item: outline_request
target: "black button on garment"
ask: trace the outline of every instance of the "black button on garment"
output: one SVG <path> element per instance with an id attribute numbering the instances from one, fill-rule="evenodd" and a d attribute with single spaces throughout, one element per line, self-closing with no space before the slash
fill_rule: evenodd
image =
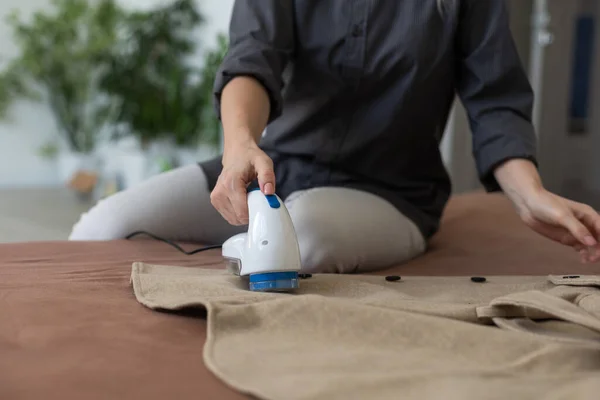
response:
<path id="1" fill-rule="evenodd" d="M 361 25 L 357 24 L 353 26 L 352 32 L 352 36 L 355 37 L 359 37 L 363 35 L 363 30 Z"/>
<path id="2" fill-rule="evenodd" d="M 312 274 L 300 274 L 297 276 L 301 279 L 307 279 L 312 277 Z"/>
<path id="3" fill-rule="evenodd" d="M 484 277 L 471 277 L 471 281 L 478 283 L 481 283 L 486 282 L 486 278 Z"/>
<path id="4" fill-rule="evenodd" d="M 401 277 L 399 276 L 388 276 L 384 279 L 386 279 L 386 281 L 394 282 L 395 281 L 401 280 Z"/>

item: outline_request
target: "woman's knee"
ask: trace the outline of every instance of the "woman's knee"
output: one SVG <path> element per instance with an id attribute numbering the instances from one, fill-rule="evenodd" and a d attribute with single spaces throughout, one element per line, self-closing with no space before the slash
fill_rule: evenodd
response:
<path id="1" fill-rule="evenodd" d="M 71 231 L 70 240 L 111 240 L 124 238 L 135 231 L 146 231 L 165 238 L 187 240 L 202 233 L 198 226 L 200 220 L 217 224 L 210 206 L 209 194 L 205 176 L 198 166 L 186 166 L 153 177 L 137 185 L 99 201 L 94 207 L 82 215 Z"/>
<path id="2" fill-rule="evenodd" d="M 298 239 L 304 272 L 323 273 L 345 273 L 368 272 L 385 269 L 409 260 L 424 252 L 426 244 L 416 225 L 385 201 L 371 194 L 350 189 L 336 188 L 318 188 L 295 193 L 286 200 L 286 205 L 292 218 Z M 364 209 L 372 211 L 367 216 Z"/>
<path id="3" fill-rule="evenodd" d="M 347 265 L 343 258 L 348 258 L 341 254 L 336 239 L 336 233 L 327 226 L 326 222 L 320 219 L 304 206 L 294 208 L 293 221 L 297 236 L 300 253 L 303 272 L 310 273 L 328 273 L 347 272 L 352 266 Z"/>
<path id="4" fill-rule="evenodd" d="M 82 214 L 73 227 L 68 240 L 79 241 L 110 240 L 121 239 L 127 236 L 131 231 L 135 225 L 136 213 L 131 212 L 118 212 L 124 211 L 133 200 L 127 192 L 120 192 L 100 201 L 88 211 Z"/>

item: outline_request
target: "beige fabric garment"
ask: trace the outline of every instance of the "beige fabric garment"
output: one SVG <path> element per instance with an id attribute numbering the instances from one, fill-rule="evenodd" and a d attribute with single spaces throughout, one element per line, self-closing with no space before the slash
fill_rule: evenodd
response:
<path id="1" fill-rule="evenodd" d="M 467 277 L 405 277 L 399 282 L 386 282 L 384 277 L 359 275 L 316 275 L 302 282 L 297 294 L 252 293 L 247 290 L 247 282 L 224 271 L 134 263 L 132 270 L 132 284 L 137 301 L 152 309 L 175 310 L 196 307 L 207 308 L 208 336 L 203 353 L 206 366 L 227 384 L 243 393 L 270 400 L 357 399 L 443 399 L 447 400 L 518 399 L 598 399 L 600 395 L 600 276 L 562 277 L 487 277 L 486 283 L 474 283 Z"/>

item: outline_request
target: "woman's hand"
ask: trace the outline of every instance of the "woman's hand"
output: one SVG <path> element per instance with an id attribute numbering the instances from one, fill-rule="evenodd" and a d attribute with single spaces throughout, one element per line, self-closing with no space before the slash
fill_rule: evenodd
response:
<path id="1" fill-rule="evenodd" d="M 548 191 L 543 187 L 538 173 L 533 163 L 525 160 L 516 159 L 505 162 L 495 170 L 495 175 L 499 183 L 516 208 L 519 215 L 525 224 L 538 233 L 552 240 L 572 247 L 580 253 L 583 263 L 600 261 L 600 215 L 590 206 L 563 198 Z"/>
<path id="2" fill-rule="evenodd" d="M 253 140 L 249 140 L 244 144 L 239 144 L 226 148 L 223 157 L 223 169 L 211 194 L 211 203 L 228 222 L 233 225 L 243 225 L 248 224 L 247 187 L 252 181 L 258 178 L 261 191 L 265 194 L 275 194 L 275 176 L 272 161 L 268 155 L 261 150 Z"/>
<path id="3" fill-rule="evenodd" d="M 249 184 L 257 178 L 262 192 L 267 195 L 275 193 L 275 178 L 272 160 L 259 148 L 258 143 L 266 126 L 270 111 L 270 102 L 268 94 L 261 84 L 253 78 L 243 76 L 234 78 L 224 88 L 221 99 L 221 109 L 224 137 L 223 169 L 211 196 L 211 203 L 228 222 L 233 225 L 244 225 L 248 223 L 247 188 Z"/>
<path id="4" fill-rule="evenodd" d="M 600 246 L 598 242 L 600 238 L 600 215 L 590 206 L 566 199 L 551 193 L 545 190 L 541 190 L 528 196 L 518 210 L 520 216 L 525 224 L 538 233 L 550 239 L 571 247 L 580 252 L 583 263 L 600 261 Z"/>

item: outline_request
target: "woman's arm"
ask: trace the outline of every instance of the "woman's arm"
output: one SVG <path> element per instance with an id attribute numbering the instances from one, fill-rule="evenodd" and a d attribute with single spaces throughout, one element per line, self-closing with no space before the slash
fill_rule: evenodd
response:
<path id="1" fill-rule="evenodd" d="M 513 203 L 522 220 L 535 231 L 551 239 L 585 252 L 584 261 L 600 261 L 600 216 L 591 207 L 556 196 L 545 189 L 537 170 L 536 155 L 536 138 L 531 118 L 534 98 L 533 93 L 515 47 L 509 26 L 505 0 L 463 0 L 461 4 L 457 42 L 458 56 L 461 62 L 457 72 L 457 91 L 468 113 L 473 137 L 473 150 L 480 178 L 487 191 L 502 190 Z M 598 246 L 590 252 L 588 247 Z"/>
<path id="2" fill-rule="evenodd" d="M 224 144 L 225 156 L 240 145 L 247 147 L 257 144 L 267 124 L 280 115 L 282 106 L 283 73 L 294 52 L 293 7 L 292 0 L 235 0 L 230 23 L 228 52 L 218 70 L 214 84 L 214 97 L 216 113 L 222 122 L 224 134 Z"/>
<path id="3" fill-rule="evenodd" d="M 269 97 L 263 86 L 257 80 L 249 77 L 241 76 L 235 78 L 228 83 L 223 90 L 221 98 L 221 117 L 224 133 L 224 149 L 226 150 L 242 146 L 246 147 L 259 144 L 258 143 L 269 119 L 270 105 Z"/>
<path id="4" fill-rule="evenodd" d="M 266 90 L 256 79 L 244 76 L 233 78 L 223 89 L 221 97 L 221 116 L 224 132 L 224 149 L 222 159 L 223 168 L 216 185 L 211 194 L 211 201 L 213 205 L 231 225 L 242 225 L 248 223 L 248 213 L 246 192 L 248 186 L 256 177 L 262 191 L 266 194 L 274 194 L 276 182 L 272 160 L 259 148 L 258 143 L 269 117 L 270 101 Z"/>
<path id="5" fill-rule="evenodd" d="M 503 162 L 516 158 L 529 160 L 536 164 L 536 137 L 532 122 L 534 95 L 518 54 L 511 34 L 505 0 L 461 0 L 459 9 L 456 45 L 458 62 L 456 72 L 456 80 L 457 92 L 467 112 L 473 137 L 473 151 L 479 176 L 484 187 L 489 191 L 497 191 L 501 189 L 494 175 L 495 168 Z"/>
<path id="6" fill-rule="evenodd" d="M 233 80 L 237 81 L 230 93 L 241 94 L 237 89 L 250 89 L 253 95 L 259 96 L 253 100 L 261 102 L 260 109 L 263 105 L 264 93 L 268 96 L 269 105 L 267 123 L 278 117 L 282 110 L 282 97 L 281 93 L 284 85 L 283 76 L 284 71 L 292 57 L 295 49 L 293 6 L 292 0 L 236 0 L 233 7 L 229 31 L 229 46 L 228 51 L 217 73 L 214 85 L 214 90 L 215 109 L 218 116 L 222 118 L 223 104 L 223 95 L 225 90 Z M 233 104 L 229 101 L 229 105 L 244 106 L 253 106 L 249 103 Z M 261 84 L 260 90 L 255 83 Z M 253 79 L 236 79 L 242 77 Z"/>
<path id="7" fill-rule="evenodd" d="M 504 193 L 508 196 L 518 209 L 522 209 L 526 206 L 527 200 L 545 190 L 540 176 L 537 169 L 534 164 L 528 161 L 519 159 L 512 159 L 498 166 L 494 171 L 495 177 Z"/>
<path id="8" fill-rule="evenodd" d="M 502 189 L 511 200 L 525 224 L 540 234 L 565 245 L 572 246 L 581 253 L 583 262 L 595 262 L 600 260 L 600 216 L 597 211 L 587 205 L 566 199 L 549 192 L 544 188 L 537 170 L 530 161 L 515 159 L 506 162 L 497 167 L 494 173 Z"/>
<path id="9" fill-rule="evenodd" d="M 280 115 L 282 107 L 283 72 L 294 51 L 293 6 L 292 0 L 236 0 L 233 8 L 229 32 L 229 46 L 228 51 L 218 71 L 214 85 L 215 110 L 223 125 L 224 137 L 223 169 L 211 194 L 212 204 L 228 222 L 236 226 L 248 223 L 248 213 L 246 191 L 249 184 L 257 178 L 261 190 L 266 194 L 275 194 L 275 176 L 272 160 L 259 148 L 258 143 L 266 125 Z"/>

